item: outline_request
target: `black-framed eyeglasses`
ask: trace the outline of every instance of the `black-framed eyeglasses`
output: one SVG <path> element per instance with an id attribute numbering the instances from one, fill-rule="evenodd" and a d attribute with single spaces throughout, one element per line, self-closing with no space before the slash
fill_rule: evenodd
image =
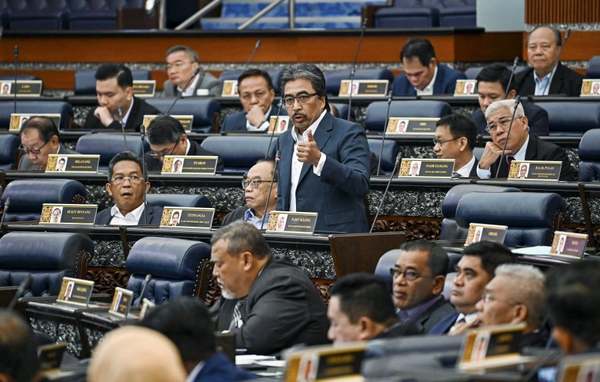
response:
<path id="1" fill-rule="evenodd" d="M 285 96 L 283 99 L 284 104 L 288 107 L 289 107 L 293 106 L 296 100 L 300 103 L 298 104 L 304 105 L 308 103 L 312 97 L 316 96 L 319 94 L 317 93 L 313 93 L 309 94 L 302 94 L 295 96 Z"/>
<path id="2" fill-rule="evenodd" d="M 458 137 L 454 138 L 445 140 L 439 140 L 435 138 L 434 137 L 432 141 L 434 145 L 434 146 L 439 144 L 440 146 L 446 143 L 457 140 L 463 137 Z"/>
<path id="3" fill-rule="evenodd" d="M 137 175 L 132 175 L 128 176 L 118 175 L 114 176 L 111 178 L 111 182 L 117 185 L 123 184 L 127 179 L 130 183 L 135 184 L 139 184 L 145 179 L 141 176 Z"/>
<path id="4" fill-rule="evenodd" d="M 256 189 L 257 188 L 263 183 L 269 183 L 272 181 L 268 180 L 263 180 L 255 178 L 251 179 L 243 179 L 241 183 L 243 188 L 245 189 L 249 187 L 252 189 Z"/>
<path id="5" fill-rule="evenodd" d="M 414 281 L 421 277 L 422 277 L 422 275 L 416 271 L 411 269 L 405 269 L 403 272 L 400 268 L 394 267 L 393 267 L 389 269 L 391 276 L 395 279 L 399 277 L 402 275 L 406 281 Z"/>
<path id="6" fill-rule="evenodd" d="M 49 143 L 49 141 L 46 142 L 38 148 L 33 148 L 25 147 L 25 146 L 21 144 L 19 147 L 19 150 L 23 152 L 25 154 L 29 154 L 38 155 L 41 153 L 41 149 Z"/>
<path id="7" fill-rule="evenodd" d="M 151 151 L 149 155 L 153 158 L 159 159 L 163 157 L 168 155 L 172 155 L 175 150 L 175 149 L 179 143 L 180 138 L 178 138 L 171 149 L 167 152 L 157 152 Z"/>

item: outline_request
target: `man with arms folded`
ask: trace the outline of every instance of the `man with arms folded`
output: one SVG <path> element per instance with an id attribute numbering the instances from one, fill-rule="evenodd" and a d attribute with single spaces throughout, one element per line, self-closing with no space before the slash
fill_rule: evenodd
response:
<path id="1" fill-rule="evenodd" d="M 470 178 L 477 177 L 477 160 L 473 154 L 473 150 L 475 146 L 477 138 L 477 133 L 475 125 L 469 118 L 459 114 L 452 114 L 441 118 L 436 123 L 436 127 L 433 150 L 438 159 L 455 159 L 454 177 Z"/>
<path id="2" fill-rule="evenodd" d="M 509 137 L 508 133 L 512 116 L 515 109 L 515 100 L 501 100 L 493 103 L 487 108 L 486 113 L 487 128 L 492 140 L 487 142 L 483 153 L 479 161 L 477 172 L 478 178 L 487 179 L 495 177 L 499 166 L 501 167 L 497 178 L 507 178 L 510 164 L 514 160 L 562 161 L 560 180 L 577 180 L 577 173 L 571 166 L 566 152 L 558 146 L 539 139 L 529 134 L 528 120 L 520 103 L 517 107 Z M 506 144 L 505 157 L 501 158 L 502 150 Z"/>
<path id="3" fill-rule="evenodd" d="M 163 86 L 164 90 L 163 95 L 167 97 L 174 97 L 179 96 L 183 97 L 198 96 L 221 96 L 222 87 L 222 83 L 209 73 L 203 71 L 199 64 L 199 57 L 197 52 L 188 46 L 176 45 L 168 49 L 166 53 L 167 75 L 169 79 L 165 81 Z"/>
<path id="4" fill-rule="evenodd" d="M 18 167 L 18 171 L 44 171 L 46 168 L 49 154 L 77 154 L 76 152 L 65 147 L 60 142 L 60 137 L 59 132 L 54 122 L 50 118 L 44 117 L 31 117 L 25 122 L 21 128 L 20 133 L 21 144 L 20 148 L 22 155 Z"/>
<path id="5" fill-rule="evenodd" d="M 333 117 L 329 112 L 324 76 L 319 68 L 311 64 L 299 64 L 287 68 L 282 72 L 283 100 L 294 127 L 280 136 L 277 145 L 277 151 L 280 158 L 278 165 L 279 182 L 278 187 L 278 210 L 309 212 L 318 212 L 316 230 L 331 232 L 366 232 L 368 228 L 364 199 L 368 191 L 370 168 L 370 154 L 364 130 L 361 126 Z"/>
<path id="6" fill-rule="evenodd" d="M 259 230 L 249 223 L 237 221 L 216 231 L 211 240 L 211 261 L 214 265 L 213 274 L 225 295 L 229 298 L 238 299 L 231 315 L 229 329 L 236 335 L 236 347 L 245 348 L 252 354 L 272 354 L 297 344 L 315 345 L 326 342 L 327 323 L 326 308 L 316 288 L 302 270 L 284 262 L 273 259 L 270 248 Z"/>

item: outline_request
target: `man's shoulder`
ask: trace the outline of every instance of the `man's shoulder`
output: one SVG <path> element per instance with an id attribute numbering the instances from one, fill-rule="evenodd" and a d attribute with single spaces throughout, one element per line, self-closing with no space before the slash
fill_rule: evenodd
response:
<path id="1" fill-rule="evenodd" d="M 245 211 L 247 210 L 247 206 L 241 206 L 236 208 L 224 216 L 222 225 L 224 226 L 238 220 L 243 219 Z"/>
<path id="2" fill-rule="evenodd" d="M 111 207 L 107 207 L 97 213 L 96 215 L 95 224 L 105 225 L 109 223 L 110 218 L 111 214 Z"/>
<path id="3" fill-rule="evenodd" d="M 563 77 L 570 80 L 578 80 L 582 79 L 582 76 L 578 74 L 578 73 L 567 66 L 559 62 L 558 65 L 557 70 L 561 75 Z"/>

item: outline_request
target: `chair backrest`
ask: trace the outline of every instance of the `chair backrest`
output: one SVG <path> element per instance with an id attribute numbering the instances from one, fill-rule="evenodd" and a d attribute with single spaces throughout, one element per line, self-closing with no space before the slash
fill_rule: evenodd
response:
<path id="1" fill-rule="evenodd" d="M 81 136 L 78 140 L 76 146 L 76 151 L 81 154 L 100 154 L 100 160 L 99 167 L 107 167 L 112 158 L 117 154 L 124 151 L 130 151 L 140 157 L 143 153 L 143 145 L 139 135 L 126 135 L 125 138 L 122 134 L 112 133 L 95 133 Z"/>
<path id="2" fill-rule="evenodd" d="M 579 167 L 579 180 L 581 181 L 588 182 L 595 181 L 600 179 L 600 129 L 593 129 L 587 131 L 580 140 L 578 152 L 580 160 Z"/>
<path id="3" fill-rule="evenodd" d="M 49 101 L 45 100 L 35 101 L 23 101 L 19 100 L 16 107 L 17 113 L 42 114 L 60 114 L 61 117 L 59 129 L 64 130 L 70 127 L 73 117 L 73 108 L 69 103 L 62 101 Z M 14 102 L 5 100 L 0 102 L 0 126 L 8 127 L 10 123 L 10 116 L 14 111 Z"/>
<path id="4" fill-rule="evenodd" d="M 212 207 L 211 203 L 207 197 L 202 195 L 169 194 L 146 194 L 146 200 L 148 205 L 162 207 L 166 206 L 189 207 L 197 207 L 208 208 Z"/>
<path id="5" fill-rule="evenodd" d="M 586 77 L 589 78 L 600 78 L 600 56 L 594 56 L 589 60 L 588 65 L 587 73 Z"/>
<path id="6" fill-rule="evenodd" d="M 467 79 L 476 79 L 477 76 L 483 68 L 482 66 L 474 66 L 467 68 L 465 71 L 465 75 Z"/>
<path id="7" fill-rule="evenodd" d="M 74 95 L 96 95 L 96 83 L 95 74 L 96 70 L 77 70 L 75 73 L 75 84 Z M 138 69 L 136 70 L 132 70 L 132 76 L 134 80 L 147 80 L 151 79 L 149 70 L 142 70 Z"/>
<path id="8" fill-rule="evenodd" d="M 513 187 L 493 186 L 473 184 L 466 184 L 452 187 L 447 193 L 442 204 L 442 209 L 443 221 L 442 219 L 440 238 L 442 240 L 461 240 L 466 239 L 466 232 L 459 230 L 459 228 L 455 218 L 457 206 L 460 200 L 467 194 L 475 192 L 483 193 L 490 192 L 520 192 L 520 189 Z"/>
<path id="9" fill-rule="evenodd" d="M 452 109 L 448 103 L 439 101 L 421 100 L 411 101 L 392 101 L 390 105 L 389 117 L 429 117 L 440 118 L 451 113 Z M 378 101 L 370 103 L 367 108 L 365 122 L 365 129 L 372 131 L 383 131 L 387 123 L 386 118 L 387 114 L 387 102 L 383 101 Z"/>
<path id="10" fill-rule="evenodd" d="M 13 134 L 0 134 L 0 170 L 9 170 L 15 167 L 17 153 L 20 142 L 19 135 Z"/>
<path id="11" fill-rule="evenodd" d="M 536 104 L 547 111 L 549 120 L 549 129 L 550 135 L 580 135 L 588 130 L 593 129 L 600 128 L 600 102 L 537 102 Z"/>
<path id="12" fill-rule="evenodd" d="M 508 229 L 504 244 L 509 247 L 524 246 L 550 245 L 561 211 L 565 208 L 565 202 L 560 195 L 553 193 L 531 193 L 521 192 L 517 193 L 505 192 L 503 193 L 472 193 L 467 197 L 460 199 L 456 211 L 456 220 L 460 230 L 467 231 L 470 223 L 476 223 L 506 225 Z"/>
<path id="13" fill-rule="evenodd" d="M 280 68 L 271 68 L 265 70 L 271 78 L 274 88 L 276 94 L 279 95 L 281 94 L 281 75 L 284 69 Z M 240 75 L 244 72 L 244 70 L 237 70 L 225 70 L 220 74 L 219 80 L 223 81 L 228 80 L 237 80 Z"/>
<path id="14" fill-rule="evenodd" d="M 4 220 L 8 222 L 13 221 L 38 221 L 40 216 L 43 203 L 74 203 L 78 204 L 85 203 L 87 196 L 87 191 L 84 185 L 78 181 L 69 179 L 24 179 L 22 180 L 14 180 L 7 185 L 1 199 L 6 204 L 7 199 L 9 200 L 8 207 L 5 213 Z"/>
<path id="15" fill-rule="evenodd" d="M 276 138 L 272 139 L 270 145 L 271 154 L 267 155 L 267 150 L 269 149 L 270 135 L 258 136 L 238 136 L 230 135 L 228 136 L 212 136 L 208 137 L 202 141 L 201 146 L 205 149 L 216 154 L 222 159 L 224 166 L 224 172 L 230 172 L 237 173 L 246 171 L 255 164 L 258 160 L 263 159 L 267 156 L 271 159 L 276 149 Z"/>
<path id="16" fill-rule="evenodd" d="M 337 118 L 346 119 L 347 119 L 348 115 L 348 103 L 330 103 L 329 105 L 337 111 Z M 352 121 L 355 120 L 355 115 L 353 111 L 351 111 L 350 114 L 350 119 L 348 119 Z"/>
<path id="17" fill-rule="evenodd" d="M 368 141 L 370 151 L 379 159 L 381 153 L 381 167 L 380 169 L 382 174 L 387 174 L 391 173 L 394 167 L 396 158 L 397 158 L 399 151 L 399 146 L 396 141 L 392 140 L 385 140 L 384 143 L 382 139 L 374 138 L 369 138 Z M 383 144 L 383 151 L 382 148 L 382 142 Z"/>
<path id="18" fill-rule="evenodd" d="M 145 276 L 149 273 L 153 277 L 147 287 L 143 297 L 151 300 L 158 304 L 180 296 L 192 296 L 198 292 L 201 267 L 209 263 L 210 257 L 210 245 L 204 242 L 162 237 L 144 237 L 136 242 L 132 247 L 126 262 L 126 268 L 131 275 L 127 285 L 128 289 L 133 291 L 136 297 L 141 293 Z"/>
<path id="19" fill-rule="evenodd" d="M 333 96 L 338 96 L 341 82 L 343 80 L 350 79 L 351 71 L 350 69 L 341 69 L 339 70 L 332 70 L 324 72 L 326 83 L 327 94 Z M 359 80 L 389 80 L 390 86 L 394 78 L 393 73 L 388 69 L 375 68 L 377 69 L 359 69 L 355 71 L 354 79 Z"/>
<path id="20" fill-rule="evenodd" d="M 58 295 L 62 278 L 66 276 L 84 277 L 82 272 L 86 257 L 93 255 L 93 242 L 88 236 L 80 233 L 46 232 L 9 232 L 0 239 L 0 286 L 16 286 L 28 275 L 32 275 L 32 282 L 30 290 L 30 294 L 34 296 L 48 295 L 53 296 Z"/>
<path id="21" fill-rule="evenodd" d="M 170 114 L 175 115 L 193 115 L 192 131 L 197 132 L 209 132 L 217 115 L 221 109 L 221 105 L 217 100 L 210 98 L 193 98 L 179 98 L 173 106 L 174 98 L 152 98 L 146 99 L 146 102 L 158 109 L 162 113 L 166 113 L 170 109 Z"/>
<path id="22" fill-rule="evenodd" d="M 374 275 L 383 280 L 384 280 L 390 291 L 392 290 L 393 278 L 389 270 L 393 267 L 401 252 L 399 249 L 392 249 L 383 254 L 379 259 L 375 268 Z"/>

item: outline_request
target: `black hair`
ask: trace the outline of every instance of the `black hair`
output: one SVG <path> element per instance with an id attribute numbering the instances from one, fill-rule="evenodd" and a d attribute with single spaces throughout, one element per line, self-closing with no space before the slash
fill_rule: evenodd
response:
<path id="1" fill-rule="evenodd" d="M 118 86 L 122 88 L 129 87 L 133 86 L 133 77 L 130 69 L 124 65 L 120 64 L 101 64 L 98 68 L 95 74 L 95 79 L 101 81 L 116 78 Z"/>
<path id="2" fill-rule="evenodd" d="M 505 93 L 513 89 L 516 89 L 517 83 L 513 80 L 511 85 L 511 89 L 506 89 L 508 88 L 511 75 L 511 72 L 505 65 L 496 63 L 483 67 L 476 77 L 477 82 L 483 82 L 500 83 Z"/>
<path id="3" fill-rule="evenodd" d="M 23 320 L 16 314 L 3 309 L 0 313 L 0 374 L 5 374 L 16 382 L 31 382 L 37 373 L 39 366 L 36 351 L 36 347 L 31 330 Z"/>
<path id="4" fill-rule="evenodd" d="M 164 116 L 160 116 L 152 120 L 147 129 L 148 139 L 149 143 L 154 145 L 171 144 L 176 143 L 185 131 L 180 122 L 175 118 L 166 115 Z"/>
<path id="5" fill-rule="evenodd" d="M 376 323 L 385 324 L 397 320 L 395 309 L 392 299 L 386 284 L 384 281 L 371 274 L 365 273 L 354 273 L 342 277 L 335 282 L 330 290 L 331 297 L 337 296 L 340 302 L 340 308 L 343 313 L 348 316 L 350 322 L 355 323 L 362 317 L 367 317 Z"/>
<path id="6" fill-rule="evenodd" d="M 289 82 L 300 79 L 308 80 L 311 84 L 316 94 L 321 97 L 324 97 L 326 104 L 325 108 L 328 112 L 330 108 L 327 96 L 326 80 L 322 71 L 315 64 L 297 64 L 285 68 L 281 75 L 281 94 L 284 95 L 285 85 Z"/>
<path id="7" fill-rule="evenodd" d="M 441 275 L 445 276 L 448 272 L 449 260 L 447 253 L 441 246 L 432 241 L 424 240 L 416 240 L 402 243 L 399 248 L 400 250 L 405 252 L 416 251 L 423 251 L 429 253 L 428 261 L 428 265 L 434 277 Z"/>
<path id="8" fill-rule="evenodd" d="M 428 66 L 431 62 L 432 59 L 436 57 L 436 55 L 433 46 L 429 40 L 420 38 L 413 38 L 408 41 L 404 46 L 401 51 L 400 55 L 400 59 L 417 57 L 423 66 Z"/>
<path id="9" fill-rule="evenodd" d="M 266 240 L 259 230 L 252 224 L 240 220 L 234 222 L 215 231 L 211 239 L 211 245 L 214 245 L 218 241 L 222 240 L 227 242 L 227 251 L 229 255 L 236 256 L 242 252 L 249 251 L 254 256 L 258 258 L 264 258 L 271 255 L 271 250 Z"/>
<path id="10" fill-rule="evenodd" d="M 511 263 L 513 262 L 512 253 L 508 248 L 498 243 L 487 241 L 482 241 L 471 244 L 463 249 L 463 256 L 470 256 L 477 257 L 481 260 L 482 268 L 492 277 L 494 277 L 494 272 L 499 265 Z"/>
<path id="11" fill-rule="evenodd" d="M 37 130 L 39 134 L 41 139 L 46 143 L 50 141 L 53 136 L 57 136 L 60 141 L 60 135 L 57 127 L 54 121 L 50 118 L 42 116 L 33 116 L 23 123 L 20 129 L 20 133 L 22 133 L 28 129 L 33 129 Z"/>
<path id="12" fill-rule="evenodd" d="M 117 154 L 110 160 L 108 168 L 108 180 L 110 181 L 112 178 L 114 166 L 119 162 L 124 161 L 131 161 L 137 163 L 141 171 L 143 177 L 146 178 L 146 175 L 141 161 L 138 156 L 136 156 L 133 152 L 129 151 L 125 151 Z"/>
<path id="13" fill-rule="evenodd" d="M 263 70 L 255 68 L 251 68 L 251 69 L 246 70 L 240 74 L 237 81 L 238 87 L 238 89 L 240 85 L 243 80 L 250 77 L 260 77 L 264 78 L 267 83 L 269 89 L 273 91 L 274 87 L 273 82 L 269 73 Z"/>
<path id="14" fill-rule="evenodd" d="M 553 27 L 546 25 L 537 25 L 529 32 L 529 36 L 530 35 L 537 30 L 541 28 L 546 28 L 550 30 L 551 30 L 554 35 L 557 46 L 562 46 L 562 38 L 561 34 L 559 30 Z"/>
<path id="15" fill-rule="evenodd" d="M 447 115 L 441 118 L 436 122 L 436 126 L 448 126 L 451 135 L 454 138 L 466 137 L 468 141 L 468 146 L 471 151 L 475 148 L 477 137 L 477 127 L 470 118 L 461 114 L 455 113 L 453 114 Z"/>

